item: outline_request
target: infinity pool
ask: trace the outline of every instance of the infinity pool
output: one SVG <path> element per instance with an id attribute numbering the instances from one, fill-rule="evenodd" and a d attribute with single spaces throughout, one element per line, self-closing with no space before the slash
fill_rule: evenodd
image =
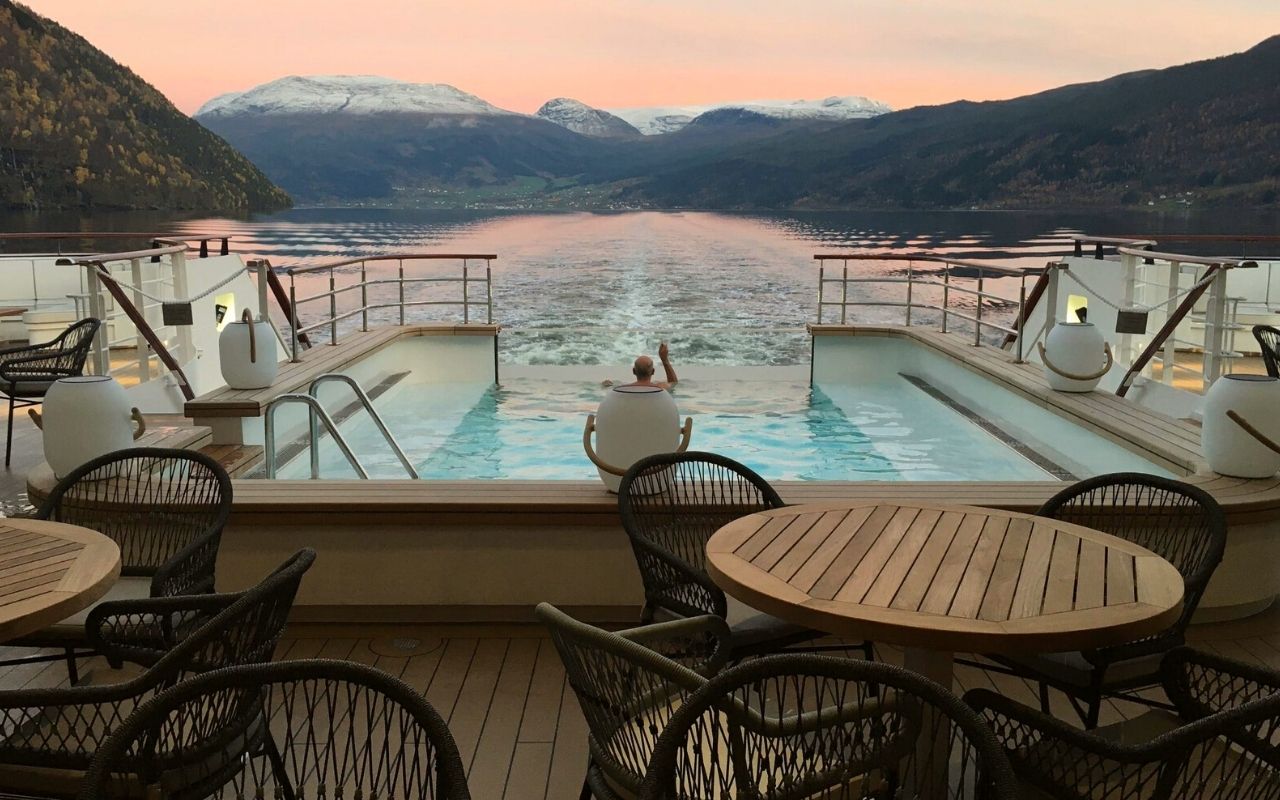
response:
<path id="1" fill-rule="evenodd" d="M 951 360 L 902 340 L 855 336 L 815 361 L 814 385 L 805 367 L 681 367 L 682 380 L 673 392 L 681 415 L 694 418 L 691 449 L 718 452 L 748 465 L 770 480 L 839 481 L 1012 481 L 1071 480 L 1122 468 L 1169 474 L 1117 444 L 975 374 Z M 585 366 L 502 366 L 499 383 L 474 378 L 478 374 L 492 375 L 492 351 L 485 352 L 483 342 L 447 343 L 425 337 L 400 340 L 346 369 L 374 395 L 377 409 L 424 480 L 516 479 L 589 480 L 597 476 L 582 447 L 583 426 L 604 395 L 603 377 L 625 380 L 623 369 Z M 340 430 L 372 478 L 403 478 L 407 475 L 367 414 L 353 405 L 345 387 L 329 386 L 319 396 L 339 421 Z M 324 436 L 320 449 L 321 478 L 356 477 L 334 442 Z M 277 473 L 280 478 L 309 478 L 309 459 L 304 455 L 286 462 Z M 294 407 L 294 432 L 302 430 L 301 408 Z"/>
<path id="2" fill-rule="evenodd" d="M 786 381 L 687 380 L 674 392 L 681 414 L 695 419 L 691 449 L 709 450 L 740 460 L 772 480 L 1046 480 L 1053 476 L 901 377 L 884 383 L 811 388 L 805 383 Z M 379 411 L 424 479 L 590 479 L 597 474 L 582 449 L 582 433 L 586 415 L 594 412 L 605 390 L 598 383 L 529 378 L 507 381 L 501 386 L 473 384 L 397 385 L 377 399 Z M 404 472 L 370 421 L 355 414 L 341 430 L 372 477 L 404 477 Z M 332 442 L 321 448 L 323 477 L 353 474 Z M 297 458 L 280 477 L 306 477 L 309 466 Z"/>

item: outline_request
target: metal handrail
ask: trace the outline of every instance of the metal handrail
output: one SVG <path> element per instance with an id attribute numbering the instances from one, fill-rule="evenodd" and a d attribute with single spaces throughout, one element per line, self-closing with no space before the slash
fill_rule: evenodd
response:
<path id="1" fill-rule="evenodd" d="M 287 302 L 291 325 L 291 361 L 298 362 L 300 346 L 307 332 L 329 327 L 329 345 L 338 345 L 338 322 L 360 315 L 361 319 L 360 331 L 369 331 L 369 312 L 384 309 L 399 309 L 399 325 L 406 325 L 405 308 L 430 305 L 461 306 L 464 324 L 470 324 L 472 306 L 485 306 L 485 324 L 493 324 L 492 261 L 498 257 L 494 254 L 417 253 L 413 254 L 388 254 L 354 258 L 319 265 L 292 267 L 285 270 L 290 279 Z M 405 278 L 404 260 L 462 260 L 462 273 L 460 277 L 440 278 Z M 405 285 L 415 283 L 459 283 L 462 290 L 461 300 L 429 301 L 405 301 Z M 299 298 L 294 276 L 328 271 L 329 290 Z M 319 322 L 304 326 L 299 323 L 298 310 L 302 304 L 326 299 L 329 307 L 328 316 Z M 394 261 L 398 262 L 398 275 L 394 278 L 368 278 L 367 262 Z M 395 285 L 399 288 L 397 301 L 390 303 L 369 303 L 369 286 Z M 354 264 L 359 266 L 359 280 L 344 287 L 337 286 L 337 270 Z M 359 306 L 339 314 L 337 306 L 337 296 L 359 289 Z M 484 260 L 484 277 L 472 277 L 470 261 Z M 469 286 L 474 283 L 483 283 L 486 289 L 482 298 L 473 300 Z"/>
<path id="2" fill-rule="evenodd" d="M 311 451 L 311 479 L 319 479 L 318 438 L 315 434 L 315 419 L 319 419 L 333 438 L 350 465 L 361 479 L 368 479 L 369 475 L 318 400 L 309 394 L 288 393 L 277 396 L 268 403 L 264 413 L 264 466 L 267 479 L 275 479 L 276 472 L 275 414 L 280 407 L 292 403 L 301 403 L 307 406 L 309 427 L 312 432 L 309 444 Z"/>
<path id="3" fill-rule="evenodd" d="M 318 389 L 323 383 L 337 381 L 350 387 L 364 409 L 369 415 L 384 438 L 406 471 L 410 478 L 418 479 L 418 473 L 374 407 L 369 397 L 355 379 L 348 375 L 337 373 L 327 373 L 314 378 L 308 389 L 308 394 L 318 400 Z M 313 442 L 319 438 L 315 419 L 313 415 L 310 419 L 310 435 Z M 318 472 L 318 453 L 314 445 L 311 449 L 313 474 Z"/>
<path id="4" fill-rule="evenodd" d="M 954 317 L 974 324 L 974 346 L 980 346 L 984 329 L 993 329 L 1006 334 L 1006 343 L 1016 339 L 1016 363 L 1023 362 L 1023 345 L 1015 327 L 1006 326 L 983 319 L 984 299 L 1009 305 L 1014 302 L 1004 297 L 984 290 L 984 280 L 989 275 L 1020 278 L 1021 284 L 1019 291 L 1017 325 L 1026 317 L 1027 288 L 1026 281 L 1027 270 L 1008 268 L 975 261 L 961 261 L 934 254 L 827 254 L 813 255 L 819 263 L 818 324 L 824 324 L 821 311 L 827 306 L 841 307 L 840 324 L 847 323 L 846 311 L 849 307 L 866 306 L 905 308 L 907 326 L 912 325 L 912 312 L 916 309 L 938 311 L 942 316 L 942 332 L 947 333 L 949 320 Z M 849 284 L 902 284 L 906 286 L 906 302 L 886 301 L 850 301 L 848 294 Z M 907 277 L 849 277 L 847 261 L 894 261 L 907 263 Z M 913 290 L 917 284 L 942 288 L 942 301 L 941 305 L 915 300 Z M 976 297 L 975 315 L 970 315 L 951 308 L 950 297 L 952 291 Z M 952 283 L 952 267 L 976 270 L 977 289 L 959 286 Z M 943 264 L 942 280 L 928 276 L 916 277 L 914 267 L 916 261 Z M 839 278 L 826 278 L 826 261 L 844 262 L 843 272 Z M 826 301 L 824 289 L 827 284 L 839 284 L 841 288 L 839 300 Z"/>

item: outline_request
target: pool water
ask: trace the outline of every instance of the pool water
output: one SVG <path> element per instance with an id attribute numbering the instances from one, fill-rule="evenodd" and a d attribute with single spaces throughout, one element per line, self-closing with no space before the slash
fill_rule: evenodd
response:
<path id="1" fill-rule="evenodd" d="M 684 380 L 674 392 L 681 416 L 695 419 L 690 449 L 712 451 L 743 462 L 770 480 L 993 481 L 1050 480 L 1052 476 L 986 431 L 897 374 L 873 381 L 812 387 L 800 380 Z M 505 380 L 501 386 L 472 383 L 429 384 L 402 382 L 390 388 L 375 401 L 381 414 L 423 479 L 594 479 L 597 473 L 582 449 L 582 433 L 587 415 L 595 411 L 606 389 L 597 381 L 529 377 Z M 372 478 L 404 478 L 404 471 L 365 415 L 358 413 L 340 427 Z M 322 478 L 356 477 L 335 446 L 327 437 L 321 447 Z M 306 478 L 309 469 L 305 455 L 282 468 L 281 478 Z"/>

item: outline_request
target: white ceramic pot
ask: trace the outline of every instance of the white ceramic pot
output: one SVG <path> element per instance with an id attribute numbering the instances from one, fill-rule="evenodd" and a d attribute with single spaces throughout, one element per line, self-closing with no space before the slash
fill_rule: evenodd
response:
<path id="1" fill-rule="evenodd" d="M 1088 392 L 1095 389 L 1112 364 L 1112 358 L 1109 347 L 1096 327 L 1088 322 L 1060 322 L 1047 335 L 1044 343 L 1040 348 L 1041 359 L 1044 365 L 1046 378 L 1051 388 L 1065 392 Z"/>
<path id="2" fill-rule="evenodd" d="M 627 385 L 614 387 L 605 395 L 594 417 L 596 440 L 593 460 L 597 465 L 598 474 L 609 491 L 617 493 L 622 473 L 637 461 L 647 456 L 672 452 L 687 446 L 687 435 L 682 445 L 678 409 L 672 395 L 659 387 Z M 593 425 L 589 419 L 585 442 L 591 455 L 590 435 Z M 612 471 L 601 468 L 601 463 L 611 466 Z"/>
<path id="3" fill-rule="evenodd" d="M 1268 478 L 1280 470 L 1280 454 L 1265 445 L 1242 425 L 1227 415 L 1230 410 L 1258 433 L 1274 442 L 1280 442 L 1280 385 L 1280 379 L 1261 375 L 1228 374 L 1217 379 L 1206 394 L 1203 406 L 1201 441 L 1203 454 L 1211 469 L 1223 475 L 1245 478 Z"/>
<path id="4" fill-rule="evenodd" d="M 225 325 L 219 337 L 219 360 L 222 376 L 228 387 L 235 389 L 256 389 L 270 387 L 278 373 L 278 351 L 275 333 L 269 321 L 262 319 L 253 322 L 251 312 L 246 309 L 241 319 Z"/>
<path id="5" fill-rule="evenodd" d="M 125 389 L 112 378 L 103 376 L 61 378 L 50 387 L 43 401 L 41 414 L 31 413 L 42 430 L 45 458 L 57 477 L 62 478 L 81 465 L 102 455 L 131 447 L 135 439 L 145 431 L 145 426 L 136 408 L 131 408 Z"/>

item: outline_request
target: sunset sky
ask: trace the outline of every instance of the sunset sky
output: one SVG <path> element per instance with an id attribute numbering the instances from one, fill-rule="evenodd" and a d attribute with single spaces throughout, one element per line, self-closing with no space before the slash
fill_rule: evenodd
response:
<path id="1" fill-rule="evenodd" d="M 707 103 L 726 100 L 804 98 L 861 93 L 899 108 L 954 100 L 1003 98 L 1142 68 L 1165 66 L 1243 50 L 1280 30 L 1280 0 L 740 0 L 331 0 L 25 0 L 28 6 L 72 29 L 158 87 L 181 109 L 190 113 L 215 94 L 244 89 L 290 74 L 376 74 L 410 81 L 448 83 L 514 111 L 532 112 L 547 99 L 566 95 L 598 107 Z"/>

